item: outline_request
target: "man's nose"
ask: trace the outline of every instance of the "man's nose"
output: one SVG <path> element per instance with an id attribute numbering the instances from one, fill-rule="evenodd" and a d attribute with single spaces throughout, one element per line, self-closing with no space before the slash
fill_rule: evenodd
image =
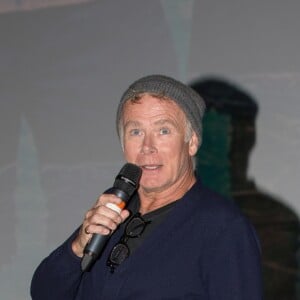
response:
<path id="1" fill-rule="evenodd" d="M 141 152 L 144 154 L 151 154 L 157 152 L 156 146 L 155 145 L 154 138 L 152 134 L 145 134 L 144 137 Z"/>

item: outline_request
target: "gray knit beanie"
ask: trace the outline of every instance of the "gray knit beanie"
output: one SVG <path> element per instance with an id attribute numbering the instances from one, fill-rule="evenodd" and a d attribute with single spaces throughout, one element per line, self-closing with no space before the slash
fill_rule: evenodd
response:
<path id="1" fill-rule="evenodd" d="M 201 144 L 202 136 L 202 119 L 205 109 L 205 104 L 203 100 L 196 91 L 195 91 L 190 87 L 172 78 L 162 75 L 151 75 L 139 79 L 130 85 L 123 95 L 120 101 L 117 112 L 116 120 L 117 130 L 119 135 L 119 122 L 122 115 L 124 105 L 127 100 L 133 99 L 141 93 L 152 93 L 164 96 L 174 101 L 182 109 L 198 137 L 199 145 Z"/>

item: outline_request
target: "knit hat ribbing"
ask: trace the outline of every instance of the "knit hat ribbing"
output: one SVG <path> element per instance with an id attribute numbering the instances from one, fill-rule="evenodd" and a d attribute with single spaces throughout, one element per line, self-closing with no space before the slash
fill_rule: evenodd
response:
<path id="1" fill-rule="evenodd" d="M 142 93 L 153 93 L 162 95 L 174 101 L 182 109 L 198 137 L 199 143 L 201 143 L 202 135 L 202 119 L 205 109 L 205 103 L 198 93 L 188 86 L 172 78 L 162 75 L 151 75 L 139 79 L 130 85 L 129 87 L 122 96 L 118 107 L 116 119 L 117 130 L 119 135 L 119 129 L 118 127 L 125 102 L 130 99 L 134 99 L 138 95 Z"/>

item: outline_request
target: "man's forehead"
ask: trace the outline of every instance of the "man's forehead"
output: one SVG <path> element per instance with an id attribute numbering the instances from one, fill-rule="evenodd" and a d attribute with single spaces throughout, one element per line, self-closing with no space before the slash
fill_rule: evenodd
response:
<path id="1" fill-rule="evenodd" d="M 176 119 L 164 118 L 160 118 L 162 119 L 158 119 L 151 122 L 154 125 L 160 126 L 163 125 L 173 125 L 173 126 L 177 124 Z M 132 120 L 128 119 L 130 120 L 123 120 L 125 121 L 124 124 L 125 127 L 137 127 L 143 125 L 143 120 Z"/>
<path id="2" fill-rule="evenodd" d="M 129 99 L 124 103 L 123 112 L 127 109 L 132 109 L 132 107 L 139 108 L 138 104 L 139 105 L 143 104 L 147 106 L 147 105 L 151 106 L 153 102 L 154 103 L 160 106 L 165 107 L 172 108 L 181 111 L 184 115 L 184 111 L 181 108 L 173 99 L 169 98 L 163 98 L 147 93 L 143 93 L 140 97 L 132 99 Z"/>

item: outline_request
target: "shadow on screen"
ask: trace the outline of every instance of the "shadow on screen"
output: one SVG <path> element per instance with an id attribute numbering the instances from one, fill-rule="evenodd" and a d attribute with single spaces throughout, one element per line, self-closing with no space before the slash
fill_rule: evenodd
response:
<path id="1" fill-rule="evenodd" d="M 205 185 L 218 192 L 233 199 L 253 223 L 260 238 L 262 250 L 263 278 L 264 282 L 265 300 L 292 300 L 297 299 L 297 278 L 298 270 L 297 257 L 299 228 L 299 220 L 297 215 L 280 199 L 259 189 L 252 179 L 247 178 L 249 156 L 255 145 L 256 136 L 255 123 L 258 111 L 258 105 L 254 99 L 239 86 L 221 78 L 202 78 L 189 84 L 205 99 L 207 110 L 203 122 L 203 143 L 197 154 L 197 171 L 200 175 Z"/>

